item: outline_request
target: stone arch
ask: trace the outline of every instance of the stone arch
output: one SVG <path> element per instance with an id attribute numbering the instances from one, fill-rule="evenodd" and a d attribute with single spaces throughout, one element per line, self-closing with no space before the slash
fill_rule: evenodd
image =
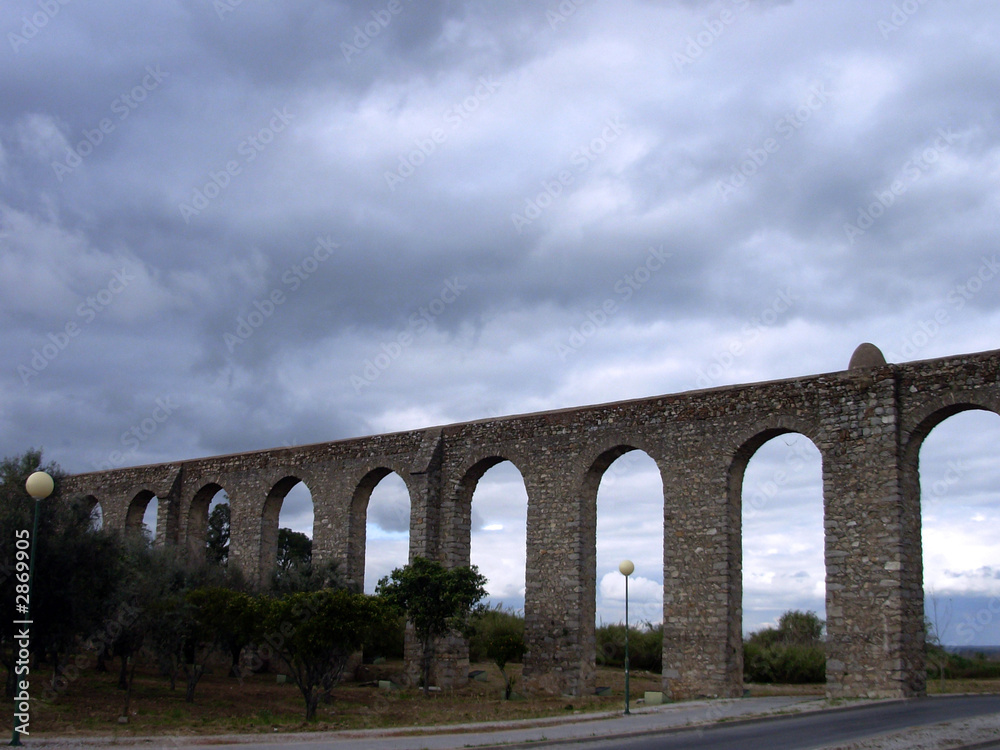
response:
<path id="1" fill-rule="evenodd" d="M 584 471 L 580 483 L 581 523 L 579 558 L 581 562 L 580 638 L 582 670 L 581 679 L 582 687 L 585 694 L 592 689 L 596 672 L 597 649 L 596 644 L 597 548 L 597 503 L 600 486 L 607 471 L 619 458 L 635 451 L 642 452 L 655 462 L 660 476 L 661 486 L 665 485 L 663 466 L 657 451 L 640 440 L 620 437 L 607 440 L 594 451 L 590 451 L 584 458 Z M 662 534 L 661 530 L 661 558 L 660 563 L 662 571 Z M 662 520 L 662 502 L 659 516 Z"/>
<path id="2" fill-rule="evenodd" d="M 793 417 L 777 416 L 754 425 L 737 436 L 727 472 L 727 493 L 730 509 L 730 519 L 735 524 L 732 528 L 738 530 L 741 526 L 741 517 L 743 478 L 750 460 L 753 456 L 764 444 L 781 435 L 793 433 L 801 434 L 808 439 L 823 453 L 821 443 L 813 425 Z M 741 570 L 741 561 L 738 561 L 738 570 Z"/>
<path id="3" fill-rule="evenodd" d="M 505 450 L 489 447 L 463 459 L 459 464 L 460 468 L 453 476 L 457 477 L 443 491 L 442 529 L 438 551 L 441 563 L 450 568 L 468 566 L 471 562 L 472 520 L 472 505 L 475 492 L 485 474 L 491 469 L 503 463 L 510 463 L 519 473 L 527 495 L 528 487 L 520 465 L 521 459 L 516 455 L 508 454 Z M 454 682 L 468 674 L 469 662 L 469 649 L 467 639 L 456 631 L 437 642 L 437 662 L 434 668 L 438 678 L 446 682 Z M 407 644 L 408 659 L 414 664 L 418 664 L 419 654 L 416 643 L 411 637 Z M 532 603 L 526 599 L 524 607 L 526 620 L 532 617 Z"/>
<path id="4" fill-rule="evenodd" d="M 757 421 L 734 434 L 729 442 L 732 459 L 730 470 L 730 476 L 734 468 L 744 469 L 752 456 L 763 444 L 780 435 L 790 433 L 799 433 L 810 439 L 818 448 L 823 442 L 823 432 L 819 425 L 794 415 L 774 414 L 762 420 Z"/>
<path id="5" fill-rule="evenodd" d="M 641 628 L 663 621 L 664 513 L 664 476 L 661 466 L 647 450 L 639 447 L 627 451 L 628 445 L 616 445 L 598 458 L 598 465 L 591 471 L 590 482 L 597 478 L 597 485 L 587 496 L 592 494 L 595 512 L 593 562 L 588 565 L 588 580 L 593 569 L 594 591 L 586 594 L 593 597 L 596 621 L 604 624 L 624 622 L 625 579 L 620 572 L 620 563 L 627 558 L 634 563 L 634 571 L 627 581 L 631 587 L 629 628 Z M 594 648 L 598 666 L 608 666 L 607 658 L 614 652 L 610 643 L 604 643 L 602 649 Z M 655 595 L 647 586 L 655 582 Z M 633 484 L 641 478 L 646 482 Z"/>
<path id="6" fill-rule="evenodd" d="M 414 499 L 412 486 L 407 480 L 406 472 L 381 465 L 367 470 L 356 484 L 352 495 L 349 516 L 347 543 L 347 580 L 359 590 L 364 589 L 367 536 L 367 519 L 369 503 L 374 490 L 382 480 L 391 474 L 395 474 L 401 478 L 409 495 L 412 509 Z"/>
<path id="7" fill-rule="evenodd" d="M 750 460 L 762 446 L 777 437 L 787 434 L 802 434 L 820 451 L 822 466 L 826 464 L 823 448 L 816 425 L 793 415 L 776 414 L 755 423 L 735 435 L 731 443 L 731 455 L 726 472 L 727 520 L 727 561 L 725 590 L 728 628 L 726 642 L 726 682 L 741 691 L 743 683 L 743 586 L 742 499 L 744 477 Z M 828 563 L 824 536 L 824 566 Z M 826 606 L 831 608 L 830 595 L 828 588 Z M 826 512 L 824 495 L 824 519 Z"/>
<path id="8" fill-rule="evenodd" d="M 964 411 L 977 410 L 989 411 L 1000 415 L 1000 395 L 986 393 L 967 392 L 953 394 L 948 397 L 931 401 L 915 411 L 910 421 L 912 426 L 904 437 L 904 446 L 902 452 L 902 468 L 905 473 L 918 472 L 920 447 L 927 436 L 934 428 L 946 419 Z"/>
<path id="9" fill-rule="evenodd" d="M 524 480 L 524 474 L 516 459 L 509 458 L 503 451 L 491 451 L 474 459 L 460 475 L 450 499 L 451 515 L 448 524 L 449 532 L 443 536 L 442 555 L 447 566 L 455 567 L 469 565 L 471 552 L 471 510 L 473 497 L 478 484 L 487 471 L 504 462 L 511 463 Z"/>
<path id="10" fill-rule="evenodd" d="M 153 491 L 146 489 L 141 489 L 132 498 L 128 505 L 126 514 L 125 525 L 125 532 L 128 534 L 140 534 L 142 529 L 143 519 L 149 502 L 156 496 Z"/>
<path id="11" fill-rule="evenodd" d="M 267 585 L 269 576 L 277 563 L 277 554 L 279 531 L 279 519 L 282 506 L 285 498 L 291 489 L 301 482 L 305 483 L 304 479 L 296 474 L 284 474 L 279 480 L 273 482 L 267 495 L 260 515 L 259 580 L 262 586 Z"/>
<path id="12" fill-rule="evenodd" d="M 945 420 L 960 413 L 971 411 L 982 411 L 1000 415 L 1000 398 L 991 393 L 959 392 L 929 402 L 913 412 L 910 429 L 904 433 L 900 465 L 902 483 L 904 555 L 908 563 L 903 569 L 909 596 L 904 597 L 905 611 L 902 625 L 906 637 L 919 644 L 914 652 L 920 661 L 915 667 L 917 672 L 925 678 L 926 670 L 924 641 L 925 635 L 925 608 L 922 505 L 920 475 L 920 450 L 929 434 Z M 924 682 L 917 686 L 921 692 L 924 688 Z"/>
<path id="13" fill-rule="evenodd" d="M 186 524 L 187 548 L 190 559 L 200 561 L 204 560 L 209 516 L 209 510 L 212 500 L 218 492 L 225 489 L 216 481 L 209 481 L 196 492 L 190 504 Z"/>

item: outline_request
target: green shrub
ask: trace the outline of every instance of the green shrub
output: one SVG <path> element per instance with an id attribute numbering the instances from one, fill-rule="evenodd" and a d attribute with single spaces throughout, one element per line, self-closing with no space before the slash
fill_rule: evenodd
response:
<path id="1" fill-rule="evenodd" d="M 783 613 L 776 628 L 765 628 L 750 635 L 744 642 L 744 680 L 748 682 L 794 684 L 825 683 L 825 650 L 822 638 L 824 624 L 815 613 L 795 611 Z"/>
<path id="2" fill-rule="evenodd" d="M 630 668 L 659 673 L 662 669 L 662 656 L 663 640 L 662 625 L 646 623 L 641 629 L 633 626 L 629 626 L 629 652 Z M 597 653 L 597 662 L 598 666 L 624 667 L 625 645 L 625 625 L 620 623 L 611 625 L 602 625 L 596 629 Z"/>
<path id="3" fill-rule="evenodd" d="M 510 609 L 495 606 L 489 608 L 485 607 L 476 612 L 470 621 L 469 642 L 469 656 L 470 662 L 477 662 L 490 661 L 489 644 L 502 635 L 505 639 L 523 640 L 524 634 L 524 620 L 523 616 Z M 518 655 L 508 661 L 520 662 L 521 657 Z"/>
<path id="4" fill-rule="evenodd" d="M 942 679 L 942 669 L 944 679 L 1000 679 L 1000 662 L 990 661 L 983 653 L 972 656 L 950 653 L 940 646 L 928 643 L 927 648 L 927 675 L 929 679 Z"/>
<path id="5" fill-rule="evenodd" d="M 369 664 L 379 657 L 389 660 L 402 660 L 404 656 L 405 627 L 406 621 L 405 616 L 397 616 L 379 624 L 378 628 L 373 628 L 363 646 L 364 661 Z"/>
<path id="6" fill-rule="evenodd" d="M 800 684 L 825 682 L 826 662 L 824 648 L 820 645 L 788 645 L 778 644 L 766 646 L 747 641 L 744 645 L 744 681 L 758 683 Z"/>

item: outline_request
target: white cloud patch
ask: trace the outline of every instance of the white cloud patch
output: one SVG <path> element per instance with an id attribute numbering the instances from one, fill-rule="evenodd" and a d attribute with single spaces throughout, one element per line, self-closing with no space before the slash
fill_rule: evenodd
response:
<path id="1" fill-rule="evenodd" d="M 63 157 L 69 148 L 69 143 L 63 133 L 62 128 L 55 118 L 48 115 L 37 113 L 29 113 L 19 118 L 14 125 L 13 132 L 13 138 L 20 151 L 31 157 L 43 162 L 48 166 L 49 162 Z"/>

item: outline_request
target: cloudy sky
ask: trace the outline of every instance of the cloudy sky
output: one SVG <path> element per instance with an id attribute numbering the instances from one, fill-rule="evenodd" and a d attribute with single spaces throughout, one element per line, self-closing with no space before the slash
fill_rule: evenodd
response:
<path id="1" fill-rule="evenodd" d="M 1000 205 L 1000 13 L 993 2 L 849 0 L 835 3 L 748 0 L 453 2 L 296 0 L 292 2 L 6 0 L 0 47 L 0 446 L 6 456 L 37 445 L 70 472 L 175 460 L 842 369 L 860 341 L 873 341 L 895 362 L 1000 348 L 997 228 Z M 949 642 L 1000 643 L 1000 416 L 966 413 L 933 432 L 923 451 L 927 575 Z M 819 455 L 808 439 L 786 435 L 765 446 L 749 467 L 745 490 L 745 628 L 755 629 L 789 608 L 824 609 Z M 607 474 L 599 497 L 598 614 L 606 622 L 622 618 L 621 557 L 637 562 L 631 592 L 637 619 L 660 619 L 661 485 L 649 457 L 629 454 Z M 474 559 L 487 573 L 495 600 L 519 607 L 523 596 L 524 487 L 515 468 L 502 464 L 487 474 L 475 497 Z M 369 579 L 405 562 L 407 509 L 394 476 L 375 489 L 370 513 Z M 308 494 L 302 488 L 287 499 L 281 523 L 309 531 Z M 779 487 L 774 473 L 795 466 Z"/>

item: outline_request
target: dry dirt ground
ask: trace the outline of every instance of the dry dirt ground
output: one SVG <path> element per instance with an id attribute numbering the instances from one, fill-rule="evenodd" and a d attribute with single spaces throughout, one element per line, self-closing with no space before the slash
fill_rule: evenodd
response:
<path id="1" fill-rule="evenodd" d="M 494 664 L 476 664 L 470 669 L 486 671 L 487 681 L 473 680 L 458 690 L 436 692 L 425 698 L 417 689 L 380 689 L 374 682 L 399 675 L 401 663 L 361 667 L 360 681 L 343 682 L 334 689 L 332 702 L 320 705 L 316 722 L 304 722 L 304 703 L 298 688 L 290 681 L 280 685 L 275 673 L 253 675 L 240 681 L 227 676 L 223 665 L 218 665 L 200 681 L 192 704 L 184 701 L 184 685 L 179 681 L 175 690 L 152 667 L 138 669 L 127 724 L 119 723 L 126 695 L 117 688 L 117 674 L 85 670 L 53 702 L 32 702 L 31 736 L 119 736 L 239 734 L 417 726 L 445 727 L 450 724 L 524 719 L 611 710 L 624 704 L 624 678 L 622 670 L 599 668 L 597 685 L 610 687 L 612 694 L 575 697 L 533 697 L 502 701 L 503 682 Z M 790 695 L 824 695 L 823 685 L 790 686 L 748 685 L 749 696 Z M 633 705 L 640 705 L 644 691 L 660 691 L 660 675 L 633 671 L 630 678 Z M 957 681 L 946 685 L 947 692 L 1000 692 L 1000 681 Z M 10 716 L 1 716 L 0 731 L 10 732 Z M 512 665 L 516 680 L 521 665 Z M 36 681 L 45 676 L 35 672 Z M 937 683 L 931 692 L 941 690 Z"/>
<path id="2" fill-rule="evenodd" d="M 417 689 L 383 690 L 373 683 L 399 675 L 401 663 L 362 667 L 361 682 L 344 681 L 334 689 L 332 702 L 319 705 L 316 722 L 305 723 L 303 696 L 291 680 L 279 685 L 276 673 L 252 675 L 241 680 L 229 677 L 221 664 L 200 680 L 192 703 L 184 702 L 184 685 L 179 679 L 175 691 L 153 668 L 138 668 L 126 725 L 119 723 L 126 694 L 117 688 L 117 670 L 105 673 L 85 669 L 53 702 L 32 701 L 31 736 L 144 736 L 165 733 L 182 735 L 292 731 L 319 731 L 400 726 L 437 726 L 473 722 L 521 719 L 604 710 L 623 704 L 624 680 L 621 670 L 600 670 L 598 683 L 613 688 L 610 696 L 519 698 L 502 701 L 503 682 L 494 664 L 475 664 L 470 669 L 486 671 L 487 681 L 470 680 L 462 689 L 432 693 L 427 698 Z M 660 690 L 660 675 L 632 672 L 631 689 L 633 700 L 647 690 Z M 1 731 L 11 731 L 11 716 L 0 716 Z M 517 679 L 521 665 L 511 665 Z M 33 672 L 35 680 L 44 679 L 44 673 Z"/>

